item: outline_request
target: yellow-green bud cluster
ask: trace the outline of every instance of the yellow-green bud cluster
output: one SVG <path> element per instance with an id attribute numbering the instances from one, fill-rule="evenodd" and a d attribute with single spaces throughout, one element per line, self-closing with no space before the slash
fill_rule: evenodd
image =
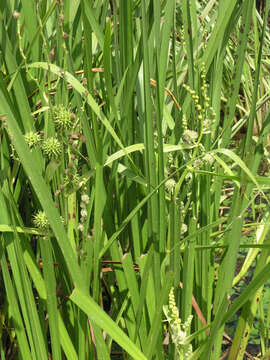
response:
<path id="1" fill-rule="evenodd" d="M 183 360 L 187 360 L 191 358 L 192 354 L 192 345 L 188 341 L 188 336 L 187 332 L 190 327 L 192 319 L 192 316 L 190 316 L 185 323 L 181 323 L 181 319 L 180 318 L 178 309 L 176 305 L 174 294 L 174 288 L 171 288 L 169 295 L 169 302 L 168 307 L 163 308 L 168 322 L 172 340 L 176 347 L 177 351 L 179 355 L 179 359 Z"/>
<path id="2" fill-rule="evenodd" d="M 207 45 L 207 40 L 206 42 L 208 33 L 206 29 L 203 29 L 202 32 L 203 43 L 202 41 L 203 45 L 203 48 L 206 49 Z"/>
<path id="3" fill-rule="evenodd" d="M 212 100 L 208 97 L 208 93 L 207 90 L 208 86 L 206 80 L 206 70 L 205 63 L 202 63 L 201 72 L 201 83 L 202 83 L 201 87 L 201 91 L 202 97 L 204 101 L 204 116 L 205 114 L 203 121 L 203 132 L 205 133 L 210 132 L 213 120 L 216 116 L 214 109 L 210 106 L 210 101 Z"/>
<path id="4" fill-rule="evenodd" d="M 194 103 L 197 113 L 197 117 L 201 125 L 203 133 L 209 133 L 211 129 L 212 123 L 216 116 L 214 109 L 211 107 L 210 102 L 211 100 L 208 95 L 208 90 L 207 92 L 208 86 L 206 80 L 206 68 L 204 62 L 201 68 L 201 72 L 200 79 L 201 77 L 200 97 L 189 85 L 183 84 L 183 86 L 190 95 Z M 182 128 L 186 129 L 186 126 Z M 201 103 L 199 102 L 201 98 Z"/>
<path id="5" fill-rule="evenodd" d="M 185 114 L 183 114 L 182 121 L 182 125 L 183 131 L 188 130 L 188 126 L 187 121 Z"/>
<path id="6" fill-rule="evenodd" d="M 186 43 L 185 40 L 184 31 L 184 27 L 182 24 L 180 34 L 180 40 L 183 47 L 185 47 Z"/>
<path id="7" fill-rule="evenodd" d="M 192 99 L 194 100 L 195 106 L 198 106 L 199 104 L 199 97 L 196 93 L 195 90 L 191 89 L 191 87 L 189 85 L 183 84 L 183 86 L 188 93 L 190 94 Z"/>

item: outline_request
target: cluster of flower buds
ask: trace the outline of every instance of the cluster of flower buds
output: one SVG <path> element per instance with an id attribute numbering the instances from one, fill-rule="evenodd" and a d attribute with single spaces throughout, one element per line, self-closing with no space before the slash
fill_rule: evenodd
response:
<path id="1" fill-rule="evenodd" d="M 190 95 L 194 103 L 197 114 L 197 118 L 199 121 L 200 127 L 204 134 L 211 132 L 211 128 L 214 120 L 216 116 L 214 109 L 210 105 L 210 99 L 208 95 L 208 85 L 206 81 L 206 68 L 204 62 L 201 67 L 200 82 L 201 80 L 200 92 L 198 95 L 195 90 L 191 89 L 190 85 L 183 84 L 183 86 Z M 183 117 L 183 129 L 187 131 L 187 123 L 186 118 Z"/>
<path id="2" fill-rule="evenodd" d="M 89 197 L 88 195 L 84 193 L 81 197 L 80 208 L 81 208 L 80 213 L 80 222 L 78 226 L 78 230 L 82 232 L 84 231 L 84 224 L 86 221 L 88 215 L 87 206 L 89 203 Z"/>
<path id="3" fill-rule="evenodd" d="M 169 295 L 169 305 L 163 307 L 164 312 L 166 317 L 169 324 L 169 329 L 171 334 L 172 340 L 176 347 L 177 351 L 179 355 L 179 359 L 187 360 L 192 358 L 193 353 L 192 346 L 189 342 L 188 337 L 188 331 L 190 327 L 192 319 L 192 315 L 189 316 L 185 323 L 182 323 L 180 318 L 178 309 L 176 305 L 174 294 L 174 288 L 171 288 Z"/>

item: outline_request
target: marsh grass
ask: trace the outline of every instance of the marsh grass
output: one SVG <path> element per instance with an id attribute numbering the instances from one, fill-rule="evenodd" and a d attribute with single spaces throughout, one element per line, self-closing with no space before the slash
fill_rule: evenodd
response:
<path id="1" fill-rule="evenodd" d="M 138 359 L 218 359 L 228 353 L 228 359 L 244 359 L 254 324 L 260 339 L 260 353 L 257 358 L 266 359 L 269 353 L 269 272 L 269 118 L 269 1 L 257 8 L 254 0 L 194 1 L 110 0 L 72 1 L 40 0 L 35 2 L 2 0 L 0 7 L 0 71 L 1 161 L 0 183 L 1 279 L 1 359 Z M 222 344 L 233 318 L 237 322 L 226 349 Z M 239 290 L 238 297 L 231 297 L 236 285 Z"/>

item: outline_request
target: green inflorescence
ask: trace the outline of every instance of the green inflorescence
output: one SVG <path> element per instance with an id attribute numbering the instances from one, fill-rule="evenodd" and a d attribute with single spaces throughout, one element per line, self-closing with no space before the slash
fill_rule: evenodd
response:
<path id="1" fill-rule="evenodd" d="M 52 113 L 53 121 L 57 130 L 68 130 L 72 128 L 74 124 L 74 114 L 70 113 L 70 111 L 63 105 L 57 105 L 53 107 Z"/>

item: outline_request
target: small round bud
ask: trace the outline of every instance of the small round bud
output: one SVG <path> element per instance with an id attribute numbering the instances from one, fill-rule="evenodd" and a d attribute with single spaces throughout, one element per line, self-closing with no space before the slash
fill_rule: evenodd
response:
<path id="1" fill-rule="evenodd" d="M 18 19 L 20 16 L 20 14 L 16 9 L 13 13 L 13 17 L 14 19 Z"/>
<path id="2" fill-rule="evenodd" d="M 70 113 L 70 118 L 71 120 L 75 120 L 76 119 L 76 115 L 74 113 Z"/>
<path id="3" fill-rule="evenodd" d="M 89 203 L 89 196 L 87 194 L 83 194 L 81 198 L 82 201 L 87 204 Z"/>
<path id="4" fill-rule="evenodd" d="M 83 217 L 87 217 L 87 210 L 86 209 L 82 209 L 81 212 L 81 216 Z"/>
<path id="5" fill-rule="evenodd" d="M 78 230 L 82 232 L 84 231 L 84 225 L 80 223 L 78 226 Z"/>

